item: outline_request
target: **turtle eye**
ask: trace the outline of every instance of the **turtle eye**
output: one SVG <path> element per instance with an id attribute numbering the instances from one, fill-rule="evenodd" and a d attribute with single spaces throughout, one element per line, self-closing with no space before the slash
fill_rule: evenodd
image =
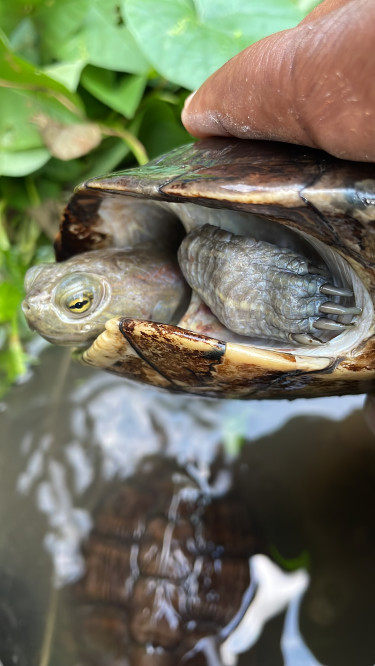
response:
<path id="1" fill-rule="evenodd" d="M 93 293 L 89 291 L 85 291 L 67 300 L 66 304 L 68 308 L 71 312 L 80 314 L 87 311 L 90 307 L 93 301 L 94 297 Z"/>
<path id="2" fill-rule="evenodd" d="M 69 275 L 58 282 L 53 290 L 52 299 L 52 303 L 59 317 L 65 318 L 65 321 L 73 322 L 85 318 L 89 318 L 93 316 L 104 307 L 108 300 L 109 294 L 107 283 L 105 279 L 94 274 L 78 272 Z"/>

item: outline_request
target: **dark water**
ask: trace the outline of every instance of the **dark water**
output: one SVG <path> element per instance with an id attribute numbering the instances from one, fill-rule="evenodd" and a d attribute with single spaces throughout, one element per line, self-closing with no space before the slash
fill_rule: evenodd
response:
<path id="1" fill-rule="evenodd" d="M 375 635 L 373 631 L 375 612 L 375 440 L 367 428 L 362 413 L 363 397 L 267 402 L 220 401 L 172 395 L 130 383 L 71 363 L 67 352 L 48 347 L 42 354 L 40 362 L 25 385 L 15 387 L 1 408 L 0 569 L 0 663 L 4 666 L 56 666 L 54 651 L 59 632 L 58 607 L 61 590 L 81 576 L 85 567 L 80 544 L 92 527 L 92 512 L 110 487 L 120 479 L 131 478 L 140 461 L 148 455 L 167 456 L 192 469 L 207 481 L 216 456 L 233 454 L 230 475 L 237 492 L 249 510 L 266 545 L 276 562 L 308 562 L 309 586 L 301 601 L 296 598 L 287 609 L 277 607 L 281 583 L 276 574 L 267 607 L 269 620 L 262 632 L 261 617 L 253 619 L 248 634 L 253 634 L 253 644 L 237 663 L 252 666 L 373 666 L 375 662 Z M 66 666 L 78 666 L 78 662 L 66 662 Z M 239 449 L 242 438 L 247 442 Z"/>

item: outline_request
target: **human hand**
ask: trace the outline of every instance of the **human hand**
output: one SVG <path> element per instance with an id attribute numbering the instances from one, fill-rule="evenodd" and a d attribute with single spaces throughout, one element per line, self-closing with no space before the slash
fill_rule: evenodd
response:
<path id="1" fill-rule="evenodd" d="M 196 137 L 216 135 L 244 138 L 277 140 L 320 148 L 338 157 L 354 160 L 375 161 L 375 4 L 374 0 L 325 0 L 296 27 L 270 36 L 254 44 L 237 55 L 211 76 L 187 102 L 182 117 L 186 129 Z"/>
<path id="2" fill-rule="evenodd" d="M 233 58 L 209 78 L 186 102 L 182 117 L 186 129 L 195 136 L 202 137 L 214 135 L 244 138 L 277 140 L 320 148 L 340 158 L 363 161 L 375 161 L 375 4 L 374 0 L 325 0 L 295 28 L 272 35 L 254 44 Z M 375 395 L 367 398 L 365 405 L 365 417 L 370 428 L 375 434 Z"/>

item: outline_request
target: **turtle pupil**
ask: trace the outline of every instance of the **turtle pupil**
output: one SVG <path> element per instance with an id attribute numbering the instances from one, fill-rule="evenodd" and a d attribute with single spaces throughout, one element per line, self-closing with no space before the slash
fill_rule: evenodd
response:
<path id="1" fill-rule="evenodd" d="M 85 308 L 83 307 L 89 303 L 89 301 L 87 300 L 82 300 L 84 301 L 79 301 L 69 306 L 71 310 L 79 310 L 83 308 Z"/>
<path id="2" fill-rule="evenodd" d="M 93 300 L 93 295 L 89 293 L 85 294 L 81 294 L 75 297 L 70 299 L 67 303 L 69 310 L 73 312 L 80 313 L 84 312 L 88 310 Z"/>

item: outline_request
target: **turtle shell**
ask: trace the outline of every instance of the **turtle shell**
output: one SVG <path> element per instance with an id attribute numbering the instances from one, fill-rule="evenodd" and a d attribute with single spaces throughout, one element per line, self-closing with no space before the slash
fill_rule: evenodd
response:
<path id="1" fill-rule="evenodd" d="M 85 573 L 81 580 L 65 590 L 65 602 L 69 624 L 73 631 L 81 665 L 126 664 L 130 666 L 193 664 L 199 666 L 208 663 L 204 655 L 206 641 L 212 641 L 211 651 L 220 645 L 238 624 L 254 594 L 254 586 L 250 585 L 249 556 L 264 549 L 263 539 L 256 533 L 252 519 L 241 498 L 232 490 L 210 493 L 208 485 L 204 488 L 172 459 L 165 459 L 155 456 L 143 460 L 134 474 L 109 492 L 95 512 L 93 528 L 83 548 Z"/>
<path id="2" fill-rule="evenodd" d="M 167 389 L 211 396 L 235 398 L 288 398 L 361 393 L 373 390 L 375 377 L 374 299 L 375 295 L 375 165 L 339 160 L 321 151 L 280 143 L 213 138 L 176 149 L 144 166 L 90 180 L 78 187 L 66 208 L 56 243 L 56 259 L 62 260 L 81 252 L 128 243 L 127 230 L 132 239 L 134 221 L 142 220 L 147 238 L 169 232 L 172 227 L 186 232 L 206 222 L 227 228 L 246 230 L 264 240 L 290 234 L 309 247 L 329 266 L 337 284 L 349 286 L 362 313 L 347 331 L 312 348 L 307 345 L 276 345 L 232 336 L 222 327 L 213 325 L 205 306 L 195 294 L 188 309 L 176 326 L 124 317 L 109 320 L 106 329 L 80 357 L 84 363 Z M 162 230 L 168 221 L 168 232 Z"/>

